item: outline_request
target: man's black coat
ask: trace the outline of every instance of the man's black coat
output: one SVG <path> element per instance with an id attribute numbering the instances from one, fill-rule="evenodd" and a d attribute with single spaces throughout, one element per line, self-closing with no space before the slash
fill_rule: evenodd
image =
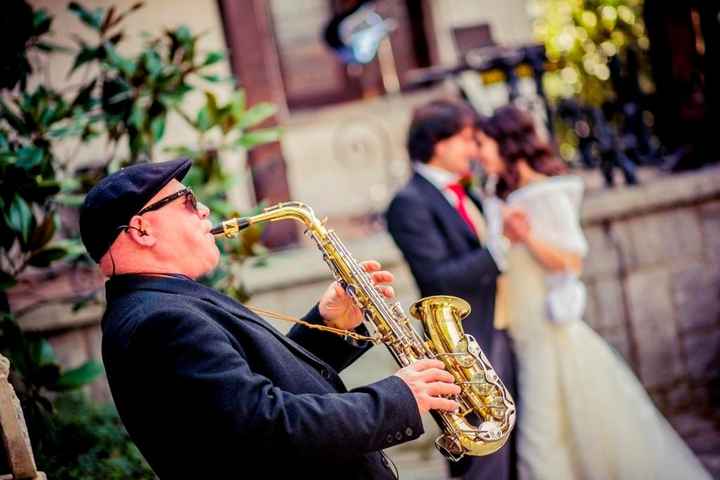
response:
<path id="1" fill-rule="evenodd" d="M 115 404 L 129 433 L 160 478 L 279 478 L 288 474 L 296 478 L 392 478 L 391 470 L 380 450 L 418 437 L 423 431 L 416 403 L 408 386 L 396 375 L 348 392 L 337 373 L 358 358 L 367 349 L 356 347 L 339 337 L 296 325 L 286 337 L 234 300 L 187 278 L 121 275 L 106 282 L 108 305 L 103 321 L 103 358 Z M 316 307 L 305 319 L 316 324 L 322 321 Z"/>

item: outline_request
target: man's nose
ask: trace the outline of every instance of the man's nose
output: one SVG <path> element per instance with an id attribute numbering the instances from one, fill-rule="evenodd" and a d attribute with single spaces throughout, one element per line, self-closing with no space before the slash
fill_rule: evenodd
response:
<path id="1" fill-rule="evenodd" d="M 201 219 L 206 219 L 209 215 L 209 209 L 206 205 L 201 202 L 197 202 L 197 208 L 198 214 Z"/>

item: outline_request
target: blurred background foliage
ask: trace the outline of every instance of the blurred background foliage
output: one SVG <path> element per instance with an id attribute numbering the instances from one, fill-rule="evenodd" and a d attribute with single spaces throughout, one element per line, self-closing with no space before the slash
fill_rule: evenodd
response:
<path id="1" fill-rule="evenodd" d="M 615 58 L 624 66 L 627 62 L 629 52 L 639 60 L 638 70 L 640 86 L 645 93 L 650 93 L 653 89 L 647 54 L 650 44 L 644 28 L 642 9 L 643 0 L 531 0 L 530 7 L 535 18 L 534 29 L 536 37 L 544 43 L 548 60 L 557 66 L 557 70 L 545 76 L 546 89 L 550 98 L 578 97 L 582 102 L 597 106 L 610 99 L 615 93 L 610 86 L 612 62 Z"/>
<path id="2" fill-rule="evenodd" d="M 653 131 L 655 120 L 654 112 L 655 88 L 652 78 L 649 55 L 650 44 L 643 20 L 643 0 L 530 0 L 529 7 L 532 15 L 534 32 L 538 40 L 544 44 L 549 68 L 543 79 L 543 85 L 554 114 L 554 139 L 559 155 L 570 164 L 590 169 L 599 168 L 608 187 L 616 183 L 614 171 L 620 171 L 628 185 L 638 183 L 636 166 L 649 165 L 662 166 L 672 160 L 670 152 L 666 151 Z"/>
<path id="3" fill-rule="evenodd" d="M 85 28 L 85 37 L 57 38 L 52 31 L 53 18 L 44 9 L 34 9 L 23 0 L 8 0 L 1 35 L 5 44 L 0 61 L 0 291 L 0 352 L 11 360 L 11 381 L 23 405 L 37 462 L 51 479 L 72 479 L 154 478 L 110 407 L 94 406 L 83 391 L 103 370 L 97 362 L 88 362 L 72 370 L 63 370 L 48 340 L 21 331 L 10 307 L 6 293 L 25 273 L 39 273 L 46 269 L 73 268 L 91 264 L 78 237 L 78 209 L 87 191 L 101 178 L 123 166 L 150 161 L 182 155 L 195 161 L 186 181 L 213 212 L 215 220 L 240 214 L 228 202 L 227 192 L 241 177 L 229 174 L 220 157 L 241 159 L 242 152 L 264 143 L 278 140 L 278 129 L 256 127 L 276 112 L 273 104 L 246 105 L 243 89 L 235 90 L 227 103 L 220 102 L 212 92 L 212 85 L 233 80 L 219 78 L 212 67 L 224 59 L 224 52 L 200 50 L 200 37 L 184 26 L 144 36 L 142 49 L 129 55 L 122 46 L 127 34 L 122 27 L 127 18 L 143 7 L 141 1 L 120 12 L 115 7 L 90 9 L 77 2 L 68 3 L 67 8 Z M 222 244 L 222 266 L 204 281 L 243 301 L 246 295 L 238 269 L 245 259 L 260 252 L 259 231 L 250 229 L 239 241 Z M 167 145 L 164 141 L 167 121 L 170 114 L 180 115 L 195 133 L 184 145 Z M 44 73 L 49 64 L 69 55 L 73 60 L 64 86 L 55 87 Z M 107 155 L 80 166 L 74 160 L 96 142 L 105 142 Z M 186 111 L 188 96 L 199 93 L 204 100 L 195 112 Z"/>

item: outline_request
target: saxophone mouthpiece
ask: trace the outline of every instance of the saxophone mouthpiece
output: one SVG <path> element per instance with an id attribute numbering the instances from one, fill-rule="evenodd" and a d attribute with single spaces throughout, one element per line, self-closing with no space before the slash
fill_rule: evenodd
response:
<path id="1" fill-rule="evenodd" d="M 233 218 L 213 227 L 209 232 L 213 235 L 224 235 L 229 238 L 233 237 L 235 235 L 241 230 L 245 229 L 251 225 L 250 218 Z"/>
<path id="2" fill-rule="evenodd" d="M 224 228 L 222 224 L 217 226 L 216 226 L 211 229 L 210 232 L 212 235 L 216 235 L 223 234 L 224 232 Z"/>

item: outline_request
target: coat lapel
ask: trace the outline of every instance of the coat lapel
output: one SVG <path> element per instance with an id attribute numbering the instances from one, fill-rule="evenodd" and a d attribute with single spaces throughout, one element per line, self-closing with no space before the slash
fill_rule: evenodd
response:
<path id="1" fill-rule="evenodd" d="M 456 210 L 448 201 L 440 190 L 421 175 L 415 172 L 412 182 L 418 190 L 421 196 L 426 202 L 431 210 L 446 224 L 449 232 L 455 232 L 460 234 L 469 242 L 475 245 L 479 245 L 479 241 L 476 233 L 472 231 L 470 227 L 462 218 Z M 477 203 L 475 198 L 471 197 L 472 201 Z"/>

